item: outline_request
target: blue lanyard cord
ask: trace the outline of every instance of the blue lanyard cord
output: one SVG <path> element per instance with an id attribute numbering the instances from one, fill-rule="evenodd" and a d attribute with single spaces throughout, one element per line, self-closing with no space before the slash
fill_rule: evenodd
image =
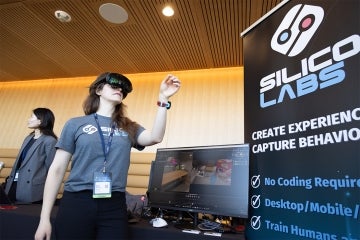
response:
<path id="1" fill-rule="evenodd" d="M 106 146 L 105 147 L 105 142 L 102 130 L 101 131 L 101 126 L 100 126 L 97 114 L 95 112 L 94 117 L 98 128 L 98 132 L 101 140 L 103 152 L 104 154 L 104 165 L 103 172 L 105 172 L 105 167 L 107 159 L 107 156 L 109 152 L 112 141 L 115 128 L 115 124 L 112 124 L 110 135 Z"/>

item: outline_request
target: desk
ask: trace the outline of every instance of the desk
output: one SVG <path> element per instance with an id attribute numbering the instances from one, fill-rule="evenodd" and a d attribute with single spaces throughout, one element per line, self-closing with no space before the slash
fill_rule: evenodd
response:
<path id="1" fill-rule="evenodd" d="M 39 222 L 39 218 L 41 210 L 41 204 L 30 204 L 28 205 L 15 205 L 16 209 L 0 209 L 0 239 L 8 240 L 17 239 L 29 240 L 34 239 L 34 235 L 37 228 Z M 57 211 L 57 207 L 54 207 L 52 214 L 52 219 L 54 219 Z"/>
<path id="2" fill-rule="evenodd" d="M 224 233 L 221 237 L 212 236 L 206 235 L 205 236 L 203 232 L 199 234 L 185 233 L 178 229 L 174 227 L 172 223 L 169 223 L 169 226 L 166 228 L 154 228 L 149 224 L 147 220 L 141 220 L 140 222 L 132 225 L 130 225 L 130 239 L 139 240 L 246 240 L 243 234 Z"/>
<path id="3" fill-rule="evenodd" d="M 17 209 L 9 210 L 0 210 L 0 239 L 9 240 L 17 239 L 30 240 L 34 238 L 34 235 L 38 225 L 41 208 L 41 204 L 35 204 L 31 205 L 18 205 Z M 230 233 L 224 234 L 220 237 L 212 236 L 207 236 L 202 233 L 198 234 L 184 233 L 180 230 L 176 228 L 170 223 L 168 227 L 164 228 L 154 228 L 149 224 L 148 220 L 143 219 L 137 223 L 129 224 L 129 239 L 132 240 L 179 240 L 177 239 L 186 240 L 217 240 L 215 239 L 224 240 L 243 240 L 246 238 L 241 234 L 232 234 Z M 57 210 L 57 206 L 54 206 L 52 214 L 52 221 L 54 220 Z"/>

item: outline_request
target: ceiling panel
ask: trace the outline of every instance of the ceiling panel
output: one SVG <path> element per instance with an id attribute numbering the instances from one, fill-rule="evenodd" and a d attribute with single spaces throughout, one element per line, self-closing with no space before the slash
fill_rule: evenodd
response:
<path id="1" fill-rule="evenodd" d="M 53 78 L 60 78 L 97 75 L 104 71 L 116 71 L 124 74 L 229 67 L 235 67 L 243 65 L 241 32 L 281 2 L 280 0 L 107 0 L 27 0 L 23 1 L 9 0 L 0 0 L 0 81 L 12 81 Z M 127 22 L 120 24 L 109 23 L 100 16 L 98 10 L 101 5 L 110 2 L 122 6 L 127 12 L 129 17 Z M 64 23 L 57 20 L 54 15 L 55 10 L 62 10 L 68 12 L 72 18 L 72 22 Z M 167 18 L 161 14 L 161 10 L 167 3 L 175 7 L 175 17 Z"/>

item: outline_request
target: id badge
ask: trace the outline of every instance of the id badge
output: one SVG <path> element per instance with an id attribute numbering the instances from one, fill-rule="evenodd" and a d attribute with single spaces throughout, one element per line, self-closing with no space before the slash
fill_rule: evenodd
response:
<path id="1" fill-rule="evenodd" d="M 13 181 L 18 181 L 19 171 L 16 171 L 15 177 Z"/>
<path id="2" fill-rule="evenodd" d="M 109 172 L 95 172 L 94 175 L 93 194 L 93 198 L 109 198 L 111 197 L 112 181 L 111 183 L 112 174 Z"/>

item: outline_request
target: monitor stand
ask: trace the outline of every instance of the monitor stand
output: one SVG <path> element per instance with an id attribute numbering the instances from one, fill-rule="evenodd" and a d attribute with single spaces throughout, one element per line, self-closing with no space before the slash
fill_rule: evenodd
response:
<path id="1" fill-rule="evenodd" d="M 187 229 L 198 229 L 197 224 L 198 226 L 198 213 L 194 213 L 194 217 L 192 221 L 188 219 L 184 219 L 183 216 L 183 212 L 181 211 L 178 212 L 178 217 L 175 223 L 174 224 L 175 227 L 182 230 Z"/>

